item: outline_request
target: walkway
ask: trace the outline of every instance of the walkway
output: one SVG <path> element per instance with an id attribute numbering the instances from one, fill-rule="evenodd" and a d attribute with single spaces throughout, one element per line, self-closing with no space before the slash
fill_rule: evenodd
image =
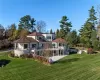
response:
<path id="1" fill-rule="evenodd" d="M 50 60 L 51 58 L 53 62 L 57 61 L 65 57 L 66 56 L 68 55 L 59 55 L 61 56 L 57 56 L 49 57 Z"/>

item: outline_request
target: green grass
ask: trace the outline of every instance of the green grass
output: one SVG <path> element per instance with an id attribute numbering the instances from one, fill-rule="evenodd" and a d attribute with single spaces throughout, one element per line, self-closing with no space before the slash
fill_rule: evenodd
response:
<path id="1" fill-rule="evenodd" d="M 28 60 L 15 58 L 8 58 L 6 54 L 7 53 L 3 53 L 1 54 L 0 55 L 0 59 L 4 59 L 11 60 L 11 62 L 4 67 L 2 68 L 0 68 L 0 80 L 100 80 L 100 54 L 91 55 L 85 54 L 80 55 L 76 54 L 74 54 L 70 55 L 55 63 L 50 66 L 47 66 L 39 62 L 37 62 L 31 59 Z"/>

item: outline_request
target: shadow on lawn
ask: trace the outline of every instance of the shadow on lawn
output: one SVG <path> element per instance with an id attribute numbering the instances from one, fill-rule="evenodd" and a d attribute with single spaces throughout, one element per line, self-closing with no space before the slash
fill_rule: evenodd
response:
<path id="1" fill-rule="evenodd" d="M 0 67 L 4 67 L 5 66 L 11 62 L 10 60 L 2 59 L 0 61 Z"/>
<path id="2" fill-rule="evenodd" d="M 73 58 L 69 59 L 66 59 L 60 60 L 54 63 L 65 63 L 78 61 L 80 58 Z"/>

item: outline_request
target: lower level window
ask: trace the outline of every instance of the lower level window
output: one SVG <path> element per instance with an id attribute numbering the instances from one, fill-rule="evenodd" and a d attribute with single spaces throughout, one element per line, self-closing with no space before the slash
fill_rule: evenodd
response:
<path id="1" fill-rule="evenodd" d="M 27 49 L 28 48 L 28 44 L 24 44 L 24 49 Z"/>

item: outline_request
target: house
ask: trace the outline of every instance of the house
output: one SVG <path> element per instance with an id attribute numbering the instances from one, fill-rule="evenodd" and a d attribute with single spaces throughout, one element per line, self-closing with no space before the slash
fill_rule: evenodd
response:
<path id="1" fill-rule="evenodd" d="M 51 41 L 55 39 L 55 33 L 49 34 L 51 33 L 42 33 L 42 34 L 45 38 L 47 41 Z"/>
<path id="2" fill-rule="evenodd" d="M 15 49 L 14 47 L 14 52 L 15 56 L 19 56 L 23 54 L 34 54 L 47 57 L 48 55 L 48 57 L 57 56 L 64 55 L 68 54 L 66 41 L 64 39 L 60 38 L 56 39 L 55 36 L 54 32 L 53 34 L 48 33 L 44 33 L 34 32 L 28 35 L 26 36 L 28 37 L 22 37 L 19 39 L 15 41 L 14 40 Z"/>

